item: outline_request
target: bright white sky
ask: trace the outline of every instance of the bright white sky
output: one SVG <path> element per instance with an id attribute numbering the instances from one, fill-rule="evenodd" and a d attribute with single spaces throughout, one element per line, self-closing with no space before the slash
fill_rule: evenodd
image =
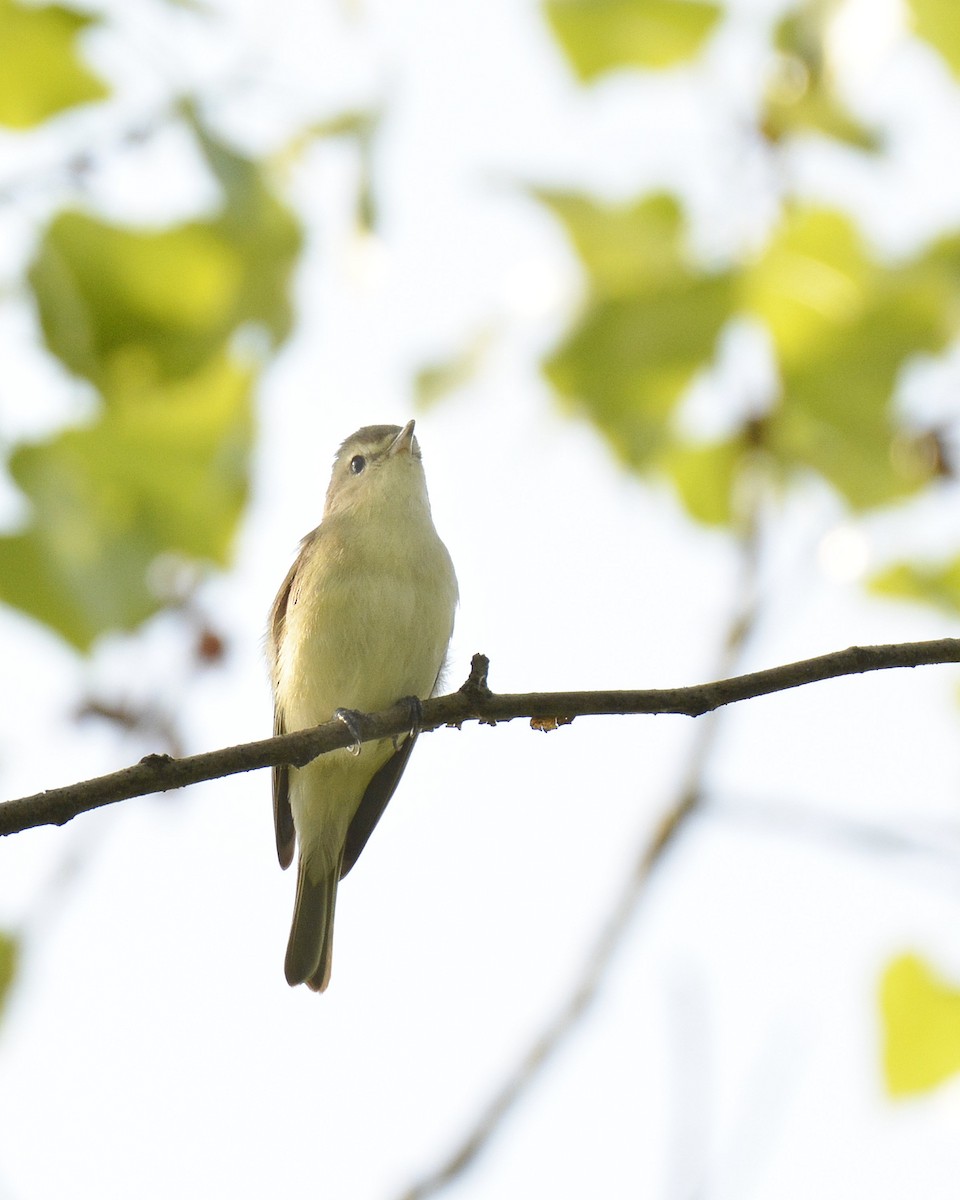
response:
<path id="1" fill-rule="evenodd" d="M 476 649 L 490 655 L 495 690 L 683 684 L 711 676 L 735 590 L 735 561 L 723 538 L 691 529 L 668 496 L 619 474 L 588 427 L 558 417 L 536 365 L 576 308 L 579 274 L 559 231 L 517 183 L 577 184 L 616 197 L 664 182 L 688 193 L 704 249 L 741 245 L 770 209 L 756 154 L 729 135 L 757 83 L 767 2 L 743 0 L 702 81 L 613 79 L 586 93 L 576 88 L 534 5 L 516 0 L 378 0 L 348 23 L 334 4 L 227 2 L 202 37 L 191 15 L 147 1 L 115 6 L 120 31 L 91 39 L 91 54 L 146 112 L 176 83 L 207 78 L 225 128 L 270 145 L 299 119 L 382 98 L 390 114 L 376 167 L 384 218 L 380 243 L 360 247 L 347 228 L 355 160 L 346 148 L 318 147 L 295 172 L 291 192 L 312 233 L 299 281 L 299 331 L 265 381 L 255 494 L 234 570 L 203 593 L 231 648 L 226 668 L 199 679 L 189 674 L 175 628 L 159 620 L 134 642 L 110 639 L 88 665 L 16 615 L 0 620 L 0 651 L 10 702 L 0 732 L 3 795 L 18 795 L 124 766 L 151 748 L 70 718 L 90 684 L 174 702 L 192 752 L 266 736 L 271 716 L 259 645 L 268 607 L 302 534 L 318 521 L 333 449 L 357 426 L 411 416 L 410 372 L 494 326 L 494 346 L 476 383 L 417 421 L 437 524 L 457 564 L 462 599 L 448 680 L 458 686 Z M 641 842 L 683 777 L 696 728 L 679 717 L 586 719 L 547 737 L 518 724 L 425 736 L 376 835 L 340 894 L 333 985 L 324 997 L 286 988 L 281 969 L 295 882 L 275 864 L 267 774 L 235 778 L 162 799 L 145 799 L 0 843 L 0 922 L 34 935 L 0 1037 L 0 1200 L 304 1195 L 391 1200 L 451 1146 L 569 988 Z M 955 672 L 934 668 L 820 685 L 727 712 L 708 775 L 713 803 L 660 868 L 596 1006 L 456 1195 L 460 1197 L 705 1196 L 744 1200 L 957 1195 L 960 1083 L 898 1106 L 881 1094 L 876 981 L 892 953 L 915 947 L 960 979 Z M 862 602 L 847 568 L 881 561 L 917 538 L 946 547 L 955 533 L 930 505 L 851 531 L 829 498 L 810 489 L 771 517 L 761 621 L 745 670 L 852 644 L 940 636 L 956 628 L 911 609 Z M 886 173 L 882 201 L 865 174 L 803 153 L 791 165 L 806 187 L 861 200 L 871 234 L 902 247 L 960 211 L 960 182 L 942 140 L 917 180 L 918 132 Z M 94 194 L 115 213 L 150 220 L 190 211 L 202 193 L 173 133 L 115 161 L 94 182 Z M 0 315 L 2 428 L 41 433 L 83 403 L 74 389 L 26 349 L 31 330 L 9 305 Z M 942 101 L 946 84 L 932 61 L 912 48 L 875 61 L 858 86 L 885 112 Z M 836 816 L 888 825 L 950 849 L 946 856 L 874 851 L 829 832 Z M 735 402 L 717 385 L 699 390 L 688 419 L 705 426 Z M 52 191 L 1 214 L 8 239 L 56 198 Z M 48 136 L 39 159 L 93 127 L 93 115 Z M 914 400 L 932 409 L 953 402 L 946 372 Z M 728 382 L 763 369 L 747 356 L 726 366 Z M 0 165 L 17 162 L 10 140 L 0 143 Z"/>

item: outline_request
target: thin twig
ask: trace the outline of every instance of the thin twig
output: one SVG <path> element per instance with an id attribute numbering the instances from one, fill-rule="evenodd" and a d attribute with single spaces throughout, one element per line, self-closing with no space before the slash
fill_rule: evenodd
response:
<path id="1" fill-rule="evenodd" d="M 511 1071 L 505 1082 L 472 1123 L 467 1135 L 439 1167 L 402 1193 L 402 1200 L 422 1200 L 442 1190 L 466 1169 L 488 1143 L 494 1133 L 543 1065 L 565 1039 L 592 1002 L 612 958 L 635 912 L 638 897 L 645 887 L 650 872 L 695 806 L 699 793 L 687 790 L 658 826 L 654 836 L 634 865 L 609 917 L 594 942 L 578 973 L 577 982 L 559 1009 Z"/>
<path id="2" fill-rule="evenodd" d="M 526 717 L 546 727 L 590 715 L 678 714 L 697 717 L 729 704 L 833 678 L 872 671 L 960 662 L 960 638 L 852 648 L 774 668 L 705 684 L 679 688 L 626 691 L 582 691 L 496 695 L 486 687 L 487 659 L 475 654 L 470 678 L 457 692 L 423 701 L 421 729 L 425 732 L 474 720 L 488 725 Z M 276 765 L 302 766 L 319 755 L 352 744 L 358 735 L 363 742 L 402 735 L 409 729 L 409 705 L 403 700 L 381 714 L 357 714 L 355 733 L 337 719 L 311 729 L 179 759 L 156 753 L 121 771 L 0 804 L 0 836 L 47 824 L 62 825 L 81 813 L 126 799 Z"/>

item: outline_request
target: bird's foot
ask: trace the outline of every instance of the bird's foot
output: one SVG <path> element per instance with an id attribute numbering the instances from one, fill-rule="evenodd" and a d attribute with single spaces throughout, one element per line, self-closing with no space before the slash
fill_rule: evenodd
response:
<path id="1" fill-rule="evenodd" d="M 415 740 L 421 731 L 422 725 L 423 710 L 421 700 L 416 696 L 412 695 L 404 698 L 402 702 L 407 704 L 410 716 L 410 728 L 406 737 Z M 398 749 L 401 735 L 396 735 L 393 740 L 395 749 Z"/>
<path id="2" fill-rule="evenodd" d="M 333 716 L 344 724 L 355 739 L 354 743 L 346 748 L 351 755 L 356 756 L 360 754 L 362 742 L 358 721 L 359 713 L 354 710 L 338 707 Z"/>

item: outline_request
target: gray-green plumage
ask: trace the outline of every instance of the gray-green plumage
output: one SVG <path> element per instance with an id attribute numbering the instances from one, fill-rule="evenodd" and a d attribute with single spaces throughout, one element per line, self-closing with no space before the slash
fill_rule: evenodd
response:
<path id="1" fill-rule="evenodd" d="M 406 696 L 428 697 L 436 685 L 453 626 L 458 587 L 450 559 L 434 528 L 412 421 L 406 427 L 376 426 L 362 428 L 343 443 L 336 457 L 321 525 L 306 537 L 273 605 L 268 636 L 277 733 L 307 728 L 330 719 L 338 708 L 377 712 Z M 297 899 L 285 963 L 287 982 L 324 990 L 329 981 L 337 884 L 354 864 L 397 785 L 412 748 L 412 737 L 398 745 L 389 739 L 361 746 L 359 755 L 340 749 L 301 768 L 275 768 L 272 782 L 278 859 L 287 868 L 299 843 Z"/>

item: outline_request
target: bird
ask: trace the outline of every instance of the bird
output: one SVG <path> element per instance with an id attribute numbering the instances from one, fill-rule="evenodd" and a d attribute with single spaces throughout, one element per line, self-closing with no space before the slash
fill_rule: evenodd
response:
<path id="1" fill-rule="evenodd" d="M 351 713 L 381 711 L 408 697 L 413 711 L 437 689 L 453 630 L 459 588 L 450 556 L 434 527 L 414 421 L 403 426 L 367 425 L 344 440 L 336 455 L 320 524 L 302 539 L 298 553 L 277 594 L 270 615 L 267 639 L 276 735 L 312 727 L 339 716 L 352 728 Z M 298 848 L 296 899 L 284 966 L 287 983 L 323 992 L 330 983 L 337 884 L 353 867 L 396 788 L 417 738 L 415 718 L 409 734 L 330 751 L 302 767 L 273 767 L 273 805 L 277 855 L 286 870 Z"/>

